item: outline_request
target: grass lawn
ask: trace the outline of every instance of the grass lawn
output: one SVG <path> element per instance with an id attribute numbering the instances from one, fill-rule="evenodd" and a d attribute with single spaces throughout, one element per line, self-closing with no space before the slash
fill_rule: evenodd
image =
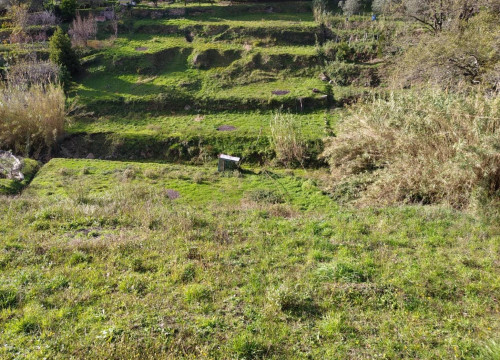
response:
<path id="1" fill-rule="evenodd" d="M 499 224 L 439 207 L 408 207 L 377 209 L 352 209 L 340 207 L 318 189 L 313 180 L 289 173 L 257 172 L 218 174 L 214 163 L 201 167 L 162 164 L 56 159 L 47 163 L 20 197 L 0 197 L 0 358 L 45 358 L 145 359 L 172 358 L 264 358 L 271 359 L 344 358 L 493 359 L 499 352 L 500 323 L 498 298 L 500 291 L 498 255 L 500 249 Z"/>

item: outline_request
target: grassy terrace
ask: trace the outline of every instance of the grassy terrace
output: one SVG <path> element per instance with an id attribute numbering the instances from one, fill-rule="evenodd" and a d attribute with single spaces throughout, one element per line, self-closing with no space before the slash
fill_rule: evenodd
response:
<path id="1" fill-rule="evenodd" d="M 0 197 L 0 333 L 2 358 L 79 358 L 110 359 L 133 358 L 253 358 L 284 359 L 371 357 L 432 359 L 439 358 L 487 358 L 495 346 L 492 341 L 500 331 L 498 295 L 500 288 L 497 257 L 500 242 L 498 224 L 437 207 L 409 207 L 354 211 L 340 207 L 318 189 L 313 180 L 288 173 L 250 172 L 239 174 L 218 174 L 214 163 L 195 167 L 178 165 L 81 160 L 54 159 L 45 165 L 21 197 Z"/>
<path id="2" fill-rule="evenodd" d="M 230 133 L 234 136 L 249 136 L 253 137 L 268 136 L 270 132 L 270 123 L 274 114 L 270 112 L 254 112 L 250 114 L 246 112 L 219 112 L 204 114 L 175 114 L 168 116 L 157 116 L 146 114 L 141 118 L 136 114 L 129 117 L 121 117 L 105 116 L 95 120 L 83 121 L 75 123 L 67 130 L 71 133 L 84 132 L 90 134 L 104 132 L 156 135 L 160 134 L 176 136 L 185 135 L 195 135 L 201 133 L 211 136 L 215 136 L 221 133 L 216 129 L 224 125 L 234 126 L 235 130 Z M 325 112 L 299 114 L 301 131 L 307 139 L 316 139 L 325 129 Z"/>
<path id="3" fill-rule="evenodd" d="M 132 11 L 131 19 L 123 21 L 118 39 L 108 40 L 105 32 L 90 44 L 95 48 L 83 60 L 87 71 L 78 81 L 75 93 L 84 107 L 95 115 L 74 122 L 68 129 L 69 136 L 63 146 L 66 155 L 85 157 L 89 153 L 101 158 L 119 158 L 192 159 L 227 152 L 259 161 L 273 156 L 268 139 L 273 112 L 281 108 L 296 113 L 299 125 L 312 154 L 316 155 L 321 151 L 320 140 L 336 121 L 334 115 L 325 115 L 326 103 L 322 93 L 314 93 L 313 89 L 325 90 L 325 84 L 318 77 L 322 64 L 315 43 L 318 27 L 307 4 L 276 4 L 277 10 L 269 14 L 264 5 L 211 6 L 188 7 L 184 15 L 175 17 L 167 15 L 156 19 L 149 18 L 152 11 L 161 12 L 173 8 L 160 6 L 157 10 L 140 6 Z M 364 92 L 365 88 L 357 86 L 334 86 L 333 91 L 337 103 Z M 185 32 L 193 32 L 194 41 L 186 41 Z M 219 131 L 219 126 L 233 126 L 232 131 Z"/>

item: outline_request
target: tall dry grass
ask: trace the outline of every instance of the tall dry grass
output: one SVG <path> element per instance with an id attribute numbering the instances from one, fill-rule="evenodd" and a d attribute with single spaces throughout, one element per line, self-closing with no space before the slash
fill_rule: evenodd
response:
<path id="1" fill-rule="evenodd" d="M 328 139 L 323 156 L 329 163 L 337 184 L 369 174 L 371 177 L 358 201 L 367 204 L 422 203 L 447 203 L 456 208 L 464 208 L 471 204 L 471 200 L 479 193 L 490 197 L 497 197 L 500 193 L 500 97 L 489 98 L 479 93 L 470 94 L 450 93 L 437 90 L 393 92 L 386 99 L 375 99 L 357 105 L 341 123 L 338 137 Z"/>
<path id="2" fill-rule="evenodd" d="M 270 126 L 271 133 L 270 140 L 271 145 L 276 154 L 276 159 L 281 163 L 287 166 L 302 165 L 307 158 L 306 145 L 300 130 L 300 124 L 298 118 L 292 115 L 278 111 L 272 118 Z"/>
<path id="3" fill-rule="evenodd" d="M 49 84 L 45 85 L 34 85 L 28 88 L 26 86 L 12 85 L 0 88 L 0 148 L 10 149 L 17 153 L 37 156 L 43 151 L 51 148 L 63 131 L 67 113 L 66 108 L 64 90 L 58 85 Z"/>

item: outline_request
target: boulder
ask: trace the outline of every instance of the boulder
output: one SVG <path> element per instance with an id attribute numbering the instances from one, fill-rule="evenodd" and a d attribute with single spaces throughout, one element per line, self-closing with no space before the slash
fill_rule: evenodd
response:
<path id="1" fill-rule="evenodd" d="M 0 177 L 5 177 L 9 179 L 12 179 L 20 181 L 24 180 L 24 176 L 21 171 L 22 167 L 22 160 L 14 155 L 10 152 L 0 150 Z"/>

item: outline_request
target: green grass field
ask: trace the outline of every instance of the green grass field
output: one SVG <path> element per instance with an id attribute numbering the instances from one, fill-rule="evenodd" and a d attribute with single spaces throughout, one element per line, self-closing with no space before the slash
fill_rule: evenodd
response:
<path id="1" fill-rule="evenodd" d="M 342 358 L 462 358 L 493 359 L 498 352 L 499 314 L 498 296 L 500 288 L 498 273 L 499 225 L 440 207 L 410 207 L 355 210 L 339 207 L 315 185 L 316 174 L 300 171 L 296 175 L 263 171 L 220 174 L 213 163 L 200 167 L 162 164 L 52 159 L 19 198 L 0 197 L 0 333 L 2 358 L 142 358 L 267 358 L 271 359 Z"/>

